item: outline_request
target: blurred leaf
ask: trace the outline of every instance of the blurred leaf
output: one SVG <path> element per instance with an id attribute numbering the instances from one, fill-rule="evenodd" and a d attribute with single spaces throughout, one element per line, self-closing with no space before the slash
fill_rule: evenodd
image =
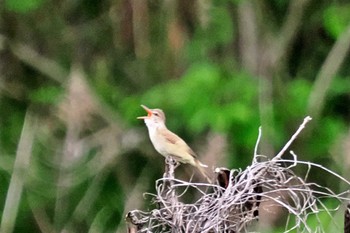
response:
<path id="1" fill-rule="evenodd" d="M 319 159 L 322 157 L 327 157 L 330 149 L 334 142 L 338 141 L 340 136 L 346 131 L 346 127 L 344 124 L 344 122 L 339 119 L 337 119 L 329 117 L 327 118 L 325 117 L 320 121 L 319 126 L 317 130 L 317 136 L 312 139 L 311 151 L 312 150 L 314 157 L 314 159 Z"/>
<path id="2" fill-rule="evenodd" d="M 41 6 L 44 2 L 46 0 L 5 0 L 5 5 L 8 10 L 20 13 L 25 13 L 36 9 Z"/>
<path id="3" fill-rule="evenodd" d="M 189 130 L 194 133 L 198 133 L 202 131 L 204 129 L 209 126 L 212 119 L 213 113 L 212 109 L 210 108 L 202 108 L 195 111 L 193 111 L 193 113 L 192 117 L 190 117 L 188 122 L 186 123 L 189 124 Z"/>
<path id="4" fill-rule="evenodd" d="M 151 108 L 163 108 L 164 111 L 168 105 L 181 110 L 180 114 L 177 110 L 177 115 L 181 116 L 180 118 L 186 118 L 190 124 L 189 128 L 190 128 L 196 132 L 203 130 L 208 124 L 208 113 L 215 100 L 215 94 L 219 84 L 220 84 L 220 69 L 216 66 L 210 63 L 197 63 L 190 67 L 181 79 L 168 82 L 168 83 L 157 85 L 143 95 L 139 101 Z"/>
<path id="5" fill-rule="evenodd" d="M 340 36 L 340 35 L 346 28 L 350 23 L 350 4 L 344 4 L 342 5 L 334 5 L 326 9 L 323 16 L 323 20 L 325 28 L 332 37 L 337 38 Z"/>
<path id="6" fill-rule="evenodd" d="M 280 108 L 284 110 L 280 112 L 283 114 L 286 114 L 295 119 L 297 119 L 305 116 L 306 113 L 307 101 L 308 100 L 312 84 L 306 80 L 304 79 L 295 79 L 294 81 L 289 83 L 288 87 L 286 88 L 288 95 L 287 93 L 288 99 L 282 100 Z"/>
<path id="7" fill-rule="evenodd" d="M 44 104 L 53 104 L 57 103 L 63 92 L 62 88 L 53 86 L 48 86 L 46 87 L 42 87 L 37 90 L 32 91 L 30 94 L 30 99 L 34 102 Z"/>
<path id="8" fill-rule="evenodd" d="M 1 148 L 1 152 L 5 153 L 13 153 L 16 149 L 17 145 L 17 141 L 21 133 L 24 119 L 25 111 L 19 103 L 10 99 L 8 101 L 3 97 L 0 106 L 0 111 L 4 113 L 0 119 L 0 124 L 1 128 L 0 133 L 1 145 L 0 143 Z"/>
<path id="9" fill-rule="evenodd" d="M 232 19 L 228 10 L 224 7 L 212 7 L 210 10 L 208 17 L 209 17 L 209 23 L 207 27 L 203 28 L 197 28 L 193 40 L 190 41 L 186 50 L 189 60 L 196 62 L 200 60 L 208 60 L 208 53 L 218 48 L 221 48 L 230 43 L 234 37 L 234 25 Z"/>
<path id="10" fill-rule="evenodd" d="M 120 104 L 120 114 L 123 116 L 127 123 L 129 123 L 132 125 L 137 124 L 139 120 L 135 119 L 139 116 L 147 115 L 146 114 L 146 112 L 140 106 L 141 104 L 145 104 L 147 106 L 147 102 L 140 102 L 139 99 L 132 96 L 130 97 L 124 98 L 122 102 Z M 152 108 L 152 106 L 148 106 L 148 107 Z"/>
<path id="11" fill-rule="evenodd" d="M 216 113 L 216 111 L 212 111 L 215 104 L 213 104 L 215 101 L 215 93 L 218 88 L 220 81 L 221 77 L 219 68 L 213 64 L 207 63 L 200 63 L 192 66 L 184 76 L 179 84 L 178 88 L 185 90 L 187 94 L 179 98 L 185 98 L 183 102 L 185 104 L 184 115 L 190 122 L 189 128 L 195 132 L 201 131 L 209 125 L 212 120 L 210 116 Z"/>
<path id="12" fill-rule="evenodd" d="M 214 45 L 219 44 L 223 44 L 228 43 L 232 40 L 234 33 L 233 29 L 234 29 L 233 23 L 228 10 L 226 8 L 220 7 L 214 7 L 211 11 L 211 20 L 208 31 L 208 41 Z"/>
<path id="13" fill-rule="evenodd" d="M 213 91 L 216 87 L 220 78 L 220 70 L 215 64 L 211 63 L 199 63 L 192 65 L 188 70 L 186 74 L 182 77 L 183 82 L 182 85 L 187 87 L 188 88 L 194 87 L 199 88 L 197 91 L 205 90 L 209 90 Z"/>
<path id="14" fill-rule="evenodd" d="M 350 92 L 350 77 L 337 77 L 339 78 L 335 78 L 330 87 L 330 93 L 333 95 L 345 94 L 349 94 Z"/>
<path id="15" fill-rule="evenodd" d="M 230 113 L 231 119 L 231 120 L 235 120 L 234 121 L 242 124 L 247 123 L 249 122 L 254 114 L 255 111 L 248 105 L 243 102 L 236 102 L 229 106 L 231 114 Z"/>

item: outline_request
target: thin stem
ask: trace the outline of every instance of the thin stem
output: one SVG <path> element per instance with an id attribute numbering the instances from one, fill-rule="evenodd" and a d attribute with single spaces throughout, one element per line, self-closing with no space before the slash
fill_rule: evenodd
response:
<path id="1" fill-rule="evenodd" d="M 33 145 L 36 126 L 36 122 L 33 118 L 29 112 L 27 112 L 25 118 L 20 138 L 18 145 L 14 167 L 9 186 L 6 198 L 5 205 L 2 215 L 1 225 L 0 232 L 5 233 L 9 233 L 13 232 L 17 215 L 22 193 L 23 191 L 24 181 L 30 163 L 30 159 Z"/>

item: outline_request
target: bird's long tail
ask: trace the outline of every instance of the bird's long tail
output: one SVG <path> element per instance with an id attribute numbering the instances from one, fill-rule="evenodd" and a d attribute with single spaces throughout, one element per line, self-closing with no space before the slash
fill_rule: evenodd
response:
<path id="1" fill-rule="evenodd" d="M 204 164 L 203 164 L 198 160 L 196 160 L 196 166 L 200 173 L 206 178 L 209 183 L 213 183 L 212 182 L 205 169 L 203 169 L 208 167 L 208 166 Z"/>

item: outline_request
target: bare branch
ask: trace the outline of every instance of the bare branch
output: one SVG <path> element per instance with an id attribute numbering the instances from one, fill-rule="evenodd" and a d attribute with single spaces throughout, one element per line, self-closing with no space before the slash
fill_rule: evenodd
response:
<path id="1" fill-rule="evenodd" d="M 340 181 L 350 184 L 350 182 L 331 170 L 314 163 L 298 160 L 297 155 L 292 151 L 293 158 L 289 160 L 280 158 L 311 118 L 306 117 L 300 127 L 283 148 L 280 153 L 271 160 L 257 154 L 257 144 L 255 148 L 253 163 L 243 171 L 220 168 L 214 169 L 221 178 L 218 184 L 194 183 L 180 180 L 173 178 L 173 163 L 167 161 L 167 170 L 163 178 L 156 181 L 156 194 L 146 194 L 151 196 L 158 207 L 148 212 L 133 210 L 127 216 L 132 217 L 132 228 L 138 232 L 163 232 L 167 233 L 178 232 L 252 232 L 255 223 L 259 218 L 259 204 L 264 203 L 264 209 L 277 207 L 286 210 L 288 217 L 284 232 L 326 232 L 320 217 L 325 213 L 331 217 L 333 212 L 338 210 L 338 206 L 334 208 L 327 207 L 325 200 L 332 199 L 337 201 L 339 205 L 344 201 L 350 200 L 348 196 L 349 190 L 337 193 L 316 183 L 307 182 L 307 177 L 312 168 L 319 169 L 328 173 Z M 291 170 L 298 166 L 307 166 L 307 172 L 305 177 L 298 176 Z M 188 193 L 193 196 L 196 192 L 200 198 L 191 203 L 185 203 L 181 198 Z M 311 218 L 318 223 L 308 225 Z M 259 142 L 261 134 L 260 130 L 258 140 Z"/>
<path id="2" fill-rule="evenodd" d="M 292 143 L 300 133 L 305 127 L 305 126 L 312 118 L 308 116 L 306 117 L 305 117 L 303 122 L 299 127 L 297 131 L 293 134 L 291 138 L 282 149 L 273 159 L 273 160 L 280 159 L 281 157 L 290 146 Z"/>
<path id="3" fill-rule="evenodd" d="M 313 115 L 313 116 L 317 120 L 322 110 L 324 105 L 324 101 L 327 91 L 328 90 L 340 67 L 344 61 L 349 51 L 350 47 L 350 23 L 347 28 L 342 35 L 338 39 L 329 53 L 319 72 L 316 77 L 315 83 L 312 89 L 309 99 L 308 108 L 308 112 Z"/>
<path id="4" fill-rule="evenodd" d="M 290 3 L 288 10 L 287 16 L 283 25 L 279 33 L 279 36 L 276 42 L 277 47 L 275 53 L 276 51 L 275 61 L 279 60 L 288 50 L 288 48 L 293 41 L 295 37 L 296 36 L 302 20 L 303 14 L 310 0 L 291 0 Z"/>
<path id="5" fill-rule="evenodd" d="M 48 77 L 56 81 L 61 84 L 62 84 L 68 75 L 68 73 L 63 67 L 53 60 L 48 58 L 41 55 L 36 51 L 32 48 L 27 45 L 18 42 L 16 43 L 7 41 L 12 52 L 16 56 L 23 62 L 37 70 Z M 0 34 L 0 52 L 4 43 L 7 39 L 6 37 Z"/>

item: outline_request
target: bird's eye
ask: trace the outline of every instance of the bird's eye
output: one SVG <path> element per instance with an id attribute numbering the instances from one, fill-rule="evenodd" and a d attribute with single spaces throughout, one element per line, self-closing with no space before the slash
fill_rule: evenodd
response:
<path id="1" fill-rule="evenodd" d="M 160 115 L 156 112 L 152 113 L 156 116 L 158 116 Z"/>

